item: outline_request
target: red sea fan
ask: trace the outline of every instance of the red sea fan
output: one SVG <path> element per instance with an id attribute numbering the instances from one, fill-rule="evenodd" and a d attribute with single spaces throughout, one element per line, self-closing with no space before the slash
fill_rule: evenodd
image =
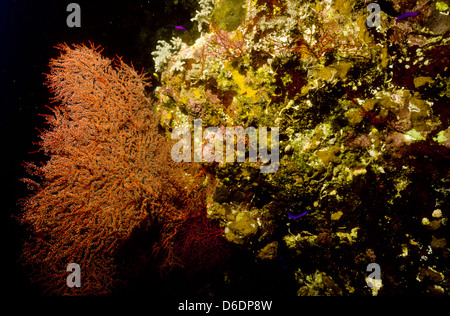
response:
<path id="1" fill-rule="evenodd" d="M 178 209 L 171 198 L 176 196 L 180 200 L 189 195 L 189 182 L 185 167 L 172 161 L 170 154 L 170 144 L 158 132 L 157 123 L 151 99 L 145 97 L 145 86 L 149 84 L 146 78 L 118 59 L 112 61 L 101 56 L 99 47 L 79 45 L 70 46 L 63 44 L 58 46 L 62 55 L 51 61 L 47 84 L 54 96 L 53 102 L 57 103 L 52 115 L 46 115 L 49 128 L 41 133 L 39 145 L 49 159 L 40 166 L 26 163 L 29 172 L 41 179 L 37 182 L 27 179 L 23 181 L 33 185 L 33 194 L 21 202 L 23 210 L 19 219 L 29 229 L 31 237 L 24 244 L 23 259 L 32 272 L 32 279 L 44 287 L 48 294 L 108 294 L 114 286 L 116 269 L 113 258 L 113 251 L 146 219 L 159 217 L 176 235 L 177 227 L 182 224 L 190 210 Z M 71 288 L 66 285 L 66 266 L 73 262 L 80 264 L 82 286 Z M 162 238 L 168 238 L 169 233 L 165 231 Z M 194 202 L 197 206 L 202 203 Z"/>
<path id="2" fill-rule="evenodd" d="M 189 272 L 206 271 L 219 265 L 229 256 L 229 249 L 223 236 L 223 229 L 216 223 L 209 220 L 206 215 L 206 212 L 199 212 L 187 218 L 180 230 L 174 243 L 173 249 L 174 255 L 182 261 L 183 267 L 189 270 Z"/>

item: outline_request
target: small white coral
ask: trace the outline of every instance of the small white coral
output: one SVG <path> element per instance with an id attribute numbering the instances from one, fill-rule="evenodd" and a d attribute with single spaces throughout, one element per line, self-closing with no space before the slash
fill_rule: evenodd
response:
<path id="1" fill-rule="evenodd" d="M 180 59 L 176 59 L 176 60 L 171 67 L 169 71 L 170 73 L 177 72 L 182 72 L 184 69 L 183 65 L 186 63 Z"/>
<path id="2" fill-rule="evenodd" d="M 200 0 L 199 3 L 200 7 L 200 11 L 196 10 L 196 14 L 194 18 L 191 19 L 191 21 L 195 22 L 195 20 L 198 24 L 198 31 L 201 33 L 203 29 L 203 25 L 209 23 L 209 17 L 211 14 L 214 8 L 214 1 L 212 0 Z"/>
<path id="3" fill-rule="evenodd" d="M 154 56 L 155 70 L 158 72 L 162 72 L 165 68 L 169 62 L 173 55 L 175 55 L 181 48 L 183 43 L 181 38 L 177 37 L 171 39 L 171 44 L 163 40 L 158 40 L 155 52 L 150 53 Z"/>

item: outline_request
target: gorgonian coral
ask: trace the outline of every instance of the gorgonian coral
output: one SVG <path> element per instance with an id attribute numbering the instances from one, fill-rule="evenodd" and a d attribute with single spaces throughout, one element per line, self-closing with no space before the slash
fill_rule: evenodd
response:
<path id="1" fill-rule="evenodd" d="M 34 190 L 32 195 L 22 201 L 23 211 L 19 220 L 28 227 L 31 235 L 24 245 L 23 258 L 32 271 L 32 278 L 52 294 L 108 294 L 115 286 L 116 263 L 113 258 L 117 248 L 129 238 L 133 231 L 152 222 L 158 222 L 160 238 L 154 245 L 154 253 L 162 254 L 161 264 L 165 266 L 183 265 L 183 259 L 175 257 L 183 251 L 174 253 L 172 248 L 175 242 L 183 244 L 179 231 L 186 231 L 186 224 L 206 213 L 202 197 L 202 188 L 190 179 L 189 173 L 194 167 L 173 163 L 170 154 L 170 145 L 158 131 L 158 119 L 154 112 L 152 100 L 145 95 L 145 87 L 149 84 L 145 76 L 138 73 L 119 59 L 113 60 L 102 57 L 98 48 L 79 45 L 58 45 L 62 55 L 51 61 L 47 84 L 54 96 L 53 101 L 57 104 L 52 110 L 54 114 L 46 116 L 49 128 L 41 133 L 39 145 L 49 159 L 40 166 L 30 163 L 25 164 L 32 175 L 37 176 L 40 180 L 24 179 Z M 82 288 L 66 287 L 66 266 L 73 262 L 80 265 L 82 274 Z M 190 232 L 189 238 L 194 238 Z"/>

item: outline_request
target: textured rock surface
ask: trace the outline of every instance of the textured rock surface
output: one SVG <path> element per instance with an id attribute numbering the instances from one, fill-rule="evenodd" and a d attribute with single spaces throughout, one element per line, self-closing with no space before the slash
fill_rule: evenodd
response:
<path id="1" fill-rule="evenodd" d="M 279 126 L 280 168 L 273 174 L 260 174 L 261 162 L 209 164 L 212 188 L 209 216 L 219 220 L 226 229 L 226 239 L 258 257 L 264 257 L 267 244 L 280 244 L 276 256 L 288 260 L 292 275 L 299 283 L 299 294 L 361 295 L 449 293 L 448 245 L 444 241 L 448 230 L 450 149 L 449 142 L 449 20 L 424 1 L 387 1 L 381 8 L 379 27 L 367 27 L 367 5 L 356 1 L 315 2 L 299 1 L 245 1 L 245 16 L 238 26 L 228 29 L 212 28 L 192 45 L 181 50 L 168 64 L 184 61 L 183 69 L 177 72 L 164 71 L 161 76 L 161 85 L 155 92 L 161 110 L 172 114 L 164 126 L 167 132 L 196 118 L 202 118 L 204 127 L 263 126 Z M 379 263 L 383 274 L 382 286 L 372 290 L 366 283 L 366 266 L 371 263 Z M 423 266 L 433 266 L 443 274 L 443 278 L 431 277 L 433 287 L 420 281 L 431 275 Z M 394 21 L 405 10 L 422 12 L 420 16 Z M 432 217 L 437 207 L 442 211 L 439 217 Z M 289 265 L 280 264 L 280 270 Z"/>

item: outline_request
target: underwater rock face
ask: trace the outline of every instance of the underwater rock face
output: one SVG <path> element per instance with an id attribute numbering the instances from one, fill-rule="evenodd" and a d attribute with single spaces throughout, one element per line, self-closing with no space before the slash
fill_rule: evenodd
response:
<path id="1" fill-rule="evenodd" d="M 238 213 L 235 220 L 227 225 L 225 229 L 225 238 L 230 242 L 241 245 L 247 243 L 251 237 L 255 236 L 258 230 L 258 225 L 256 220 L 252 218 L 251 212 L 245 211 L 244 212 Z"/>
<path id="2" fill-rule="evenodd" d="M 329 296 L 342 295 L 342 291 L 336 284 L 331 277 L 322 272 L 316 270 L 314 274 L 306 275 L 301 272 L 302 271 L 297 272 L 296 277 L 301 285 L 296 295 L 303 296 Z"/>
<path id="3" fill-rule="evenodd" d="M 201 118 L 205 127 L 279 127 L 280 167 L 274 174 L 260 174 L 261 162 L 207 163 L 209 178 L 205 184 L 211 188 L 209 217 L 221 222 L 227 240 L 261 259 L 288 258 L 295 278 L 299 285 L 298 295 L 345 295 L 450 294 L 450 269 L 446 262 L 450 254 L 446 238 L 450 205 L 449 67 L 450 46 L 448 28 L 449 20 L 424 1 L 388 1 L 381 8 L 379 27 L 367 27 L 367 5 L 356 1 L 258 1 L 243 1 L 244 18 L 231 28 L 215 24 L 191 46 L 186 46 L 171 59 L 167 68 L 161 75 L 161 86 L 154 91 L 160 110 L 171 115 L 162 125 L 168 134 L 175 128 Z M 365 281 L 368 274 L 365 267 L 375 262 L 381 267 L 382 281 L 378 288 L 370 288 Z M 423 12 L 417 16 L 395 21 L 405 10 Z M 170 71 L 172 65 L 180 61 L 185 63 L 176 71 Z M 439 277 L 426 270 L 428 266 L 436 267 Z M 428 278 L 434 283 L 421 282 Z"/>
<path id="4" fill-rule="evenodd" d="M 259 251 L 256 257 L 257 258 L 263 260 L 273 260 L 277 257 L 277 253 L 278 247 L 279 245 L 277 241 L 275 241 L 270 243 L 265 246 L 260 250 Z"/>

